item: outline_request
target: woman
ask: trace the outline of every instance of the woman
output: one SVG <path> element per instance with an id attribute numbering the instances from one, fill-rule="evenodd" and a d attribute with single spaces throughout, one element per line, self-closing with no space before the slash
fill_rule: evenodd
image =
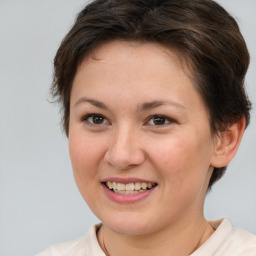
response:
<path id="1" fill-rule="evenodd" d="M 58 98 L 63 107 L 63 125 L 69 140 L 70 155 L 76 183 L 83 197 L 93 212 L 103 223 L 91 228 L 86 237 L 54 246 L 40 255 L 123 255 L 194 255 L 256 255 L 256 238 L 245 231 L 233 229 L 227 218 L 214 222 L 205 220 L 203 213 L 204 200 L 207 192 L 216 181 L 222 177 L 228 164 L 236 153 L 245 129 L 249 122 L 250 103 L 246 95 L 243 85 L 249 62 L 249 55 L 244 40 L 234 19 L 221 7 L 212 0 L 98 0 L 93 2 L 81 11 L 73 27 L 63 41 L 55 58 L 55 75 L 52 90 L 54 96 Z"/>

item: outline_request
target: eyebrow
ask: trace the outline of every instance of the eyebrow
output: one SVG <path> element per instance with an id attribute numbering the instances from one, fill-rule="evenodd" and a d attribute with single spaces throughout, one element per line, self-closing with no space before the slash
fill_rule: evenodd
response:
<path id="1" fill-rule="evenodd" d="M 157 100 L 159 101 L 155 101 L 143 103 L 141 107 L 139 107 L 139 110 L 144 111 L 152 109 L 159 107 L 163 105 L 169 105 L 182 109 L 186 109 L 186 107 L 180 103 L 168 100 L 169 101 L 161 101 Z M 82 103 L 89 103 L 101 109 L 103 109 L 107 110 L 108 108 L 105 104 L 101 102 L 96 100 L 83 97 L 82 97 L 75 103 L 74 107 Z"/>
<path id="2" fill-rule="evenodd" d="M 79 99 L 74 105 L 74 107 L 75 107 L 80 104 L 82 103 L 86 103 L 86 102 L 91 104 L 99 108 L 104 109 L 108 109 L 106 105 L 103 103 L 96 100 L 91 99 L 83 97 Z"/>
<path id="3" fill-rule="evenodd" d="M 169 101 L 155 101 L 149 102 L 142 104 L 141 110 L 144 110 L 142 111 L 153 109 L 163 105 L 170 105 L 181 109 L 185 109 L 187 108 L 183 105 L 177 102 L 172 101 L 168 100 Z"/>

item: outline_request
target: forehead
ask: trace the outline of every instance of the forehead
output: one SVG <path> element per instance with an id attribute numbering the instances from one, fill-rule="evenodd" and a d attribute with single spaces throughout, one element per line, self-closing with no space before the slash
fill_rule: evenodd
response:
<path id="1" fill-rule="evenodd" d="M 175 63 L 176 67 L 181 69 L 188 74 L 187 75 L 191 76 L 192 72 L 192 68 L 191 67 L 190 62 L 186 56 L 181 54 L 178 50 L 171 47 L 168 47 L 156 42 L 150 42 L 134 41 L 116 40 L 112 40 L 114 41 L 109 41 L 99 45 L 87 53 L 79 64 L 78 69 L 83 65 L 90 63 L 94 61 L 98 61 L 102 63 L 105 60 L 109 60 L 107 61 L 113 60 L 118 56 L 124 56 L 129 61 L 129 54 L 131 58 L 137 55 L 141 60 L 146 59 L 149 55 L 149 53 L 156 53 L 160 56 L 167 61 L 170 60 Z"/>
<path id="2" fill-rule="evenodd" d="M 80 72 L 86 73 L 87 77 L 88 78 L 96 72 L 99 78 L 105 75 L 104 71 L 112 75 L 112 79 L 119 78 L 122 73 L 124 74 L 123 80 L 128 80 L 134 78 L 143 77 L 147 71 L 151 70 L 151 77 L 158 78 L 166 76 L 168 74 L 174 76 L 180 75 L 180 77 L 185 77 L 194 83 L 192 72 L 188 65 L 189 61 L 176 50 L 170 49 L 157 43 L 147 42 L 128 41 L 120 40 L 115 40 L 102 44 L 86 55 L 78 67 L 75 79 L 81 75 Z"/>
<path id="3" fill-rule="evenodd" d="M 189 78 L 188 74 L 189 72 L 185 69 L 180 60 L 181 59 L 175 52 L 168 49 L 167 48 L 155 43 L 147 43 L 124 41 L 112 41 L 101 45 L 85 57 L 78 67 L 73 84 L 74 87 L 79 81 L 84 80 L 84 84 L 94 84 L 98 82 L 102 84 L 102 80 L 105 79 L 104 83 L 119 83 L 119 85 L 128 83 L 132 84 L 142 82 L 148 84 L 155 82 L 156 84 L 160 82 L 159 80 L 174 79 L 178 76 L 181 78 Z"/>
<path id="4" fill-rule="evenodd" d="M 165 102 L 170 100 L 176 102 L 181 105 L 193 105 L 197 101 L 202 105 L 200 96 L 194 87 L 193 82 L 189 71 L 183 63 L 180 56 L 174 51 L 155 43 L 147 43 L 120 41 L 113 41 L 102 45 L 95 49 L 92 54 L 86 56 L 80 65 L 74 80 L 71 96 L 71 102 L 77 101 L 82 96 L 86 98 L 97 97 L 94 99 L 106 100 L 110 104 L 115 105 L 119 100 L 124 106 L 124 102 L 142 104 L 146 102 L 159 101 Z"/>

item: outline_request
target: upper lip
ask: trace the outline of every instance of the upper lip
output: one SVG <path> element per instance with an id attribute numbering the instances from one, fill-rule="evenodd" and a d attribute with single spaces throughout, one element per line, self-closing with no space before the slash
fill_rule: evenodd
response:
<path id="1" fill-rule="evenodd" d="M 138 178 L 131 177 L 127 178 L 113 177 L 107 177 L 109 178 L 104 178 L 102 181 L 102 183 L 105 183 L 109 181 L 109 182 L 113 182 L 125 184 L 140 182 L 143 183 L 143 182 L 146 183 L 150 183 L 157 184 L 156 182 L 149 180 L 142 179 Z"/>

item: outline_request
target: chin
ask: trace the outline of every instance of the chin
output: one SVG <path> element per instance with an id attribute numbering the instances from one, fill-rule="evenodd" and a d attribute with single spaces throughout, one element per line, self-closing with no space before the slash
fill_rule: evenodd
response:
<path id="1" fill-rule="evenodd" d="M 146 234 L 156 231 L 157 229 L 156 225 L 152 224 L 155 222 L 152 219 L 144 216 L 140 213 L 135 214 L 133 213 L 129 213 L 125 214 L 119 214 L 119 216 L 115 216 L 115 215 L 103 218 L 102 219 L 103 224 L 105 225 L 114 232 L 121 234 L 133 236 L 145 235 Z M 156 220 L 156 223 L 159 223 L 158 220 Z"/>
<path id="2" fill-rule="evenodd" d="M 110 225 L 103 223 L 110 229 L 114 232 L 120 234 L 131 236 L 137 236 L 144 235 L 148 233 L 149 233 L 148 227 L 145 227 L 148 225 L 138 225 L 132 224 L 129 222 L 125 223 L 110 223 Z"/>

